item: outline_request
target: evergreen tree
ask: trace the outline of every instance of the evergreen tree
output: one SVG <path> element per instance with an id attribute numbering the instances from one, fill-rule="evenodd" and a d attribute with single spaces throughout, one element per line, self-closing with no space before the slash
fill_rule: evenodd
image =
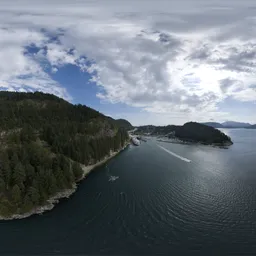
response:
<path id="1" fill-rule="evenodd" d="M 1 155 L 0 157 L 1 161 L 1 176 L 5 183 L 8 190 L 9 185 L 11 181 L 12 172 L 11 170 L 10 163 L 8 155 L 6 151 L 4 151 Z"/>
<path id="2" fill-rule="evenodd" d="M 76 162 L 74 162 L 72 166 L 73 173 L 76 179 L 77 180 L 81 178 L 83 174 L 83 171 L 80 165 Z"/>
<path id="3" fill-rule="evenodd" d="M 0 193 L 5 190 L 6 184 L 5 186 L 5 182 L 1 177 L 0 180 Z"/>
<path id="4" fill-rule="evenodd" d="M 24 169 L 23 165 L 19 162 L 18 162 L 15 167 L 14 170 L 12 177 L 15 184 L 21 184 L 25 181 L 26 177 L 25 169 Z"/>
<path id="5" fill-rule="evenodd" d="M 37 188 L 35 187 L 30 187 L 28 191 L 29 191 L 29 196 L 34 205 L 37 205 L 38 204 L 40 199 L 40 195 Z"/>
<path id="6" fill-rule="evenodd" d="M 12 199 L 15 204 L 17 204 L 21 202 L 21 191 L 18 185 L 16 183 L 12 189 L 11 196 L 12 194 Z"/>
<path id="7" fill-rule="evenodd" d="M 48 191 L 50 195 L 55 194 L 53 193 L 57 192 L 58 188 L 56 179 L 54 175 L 52 173 L 51 176 L 49 178 L 49 186 Z"/>
<path id="8" fill-rule="evenodd" d="M 27 180 L 31 182 L 33 179 L 35 175 L 35 168 L 29 163 L 30 164 L 26 164 L 25 167 Z"/>
<path id="9" fill-rule="evenodd" d="M 11 169 L 14 169 L 17 164 L 19 163 L 19 159 L 17 155 L 17 152 L 15 151 L 13 151 L 13 153 L 11 157 L 10 164 Z"/>
<path id="10" fill-rule="evenodd" d="M 25 195 L 22 206 L 22 212 L 23 212 L 25 213 L 30 211 L 31 209 L 32 211 L 33 205 L 33 204 L 29 195 L 27 195 L 29 194 Z"/>

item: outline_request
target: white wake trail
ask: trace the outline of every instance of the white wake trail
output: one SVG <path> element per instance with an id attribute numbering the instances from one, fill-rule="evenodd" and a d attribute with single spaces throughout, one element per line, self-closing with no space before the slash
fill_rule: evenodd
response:
<path id="1" fill-rule="evenodd" d="M 170 151 L 163 147 L 159 145 L 156 145 L 168 153 L 186 162 L 190 162 L 192 161 L 188 159 L 179 155 L 174 153 L 175 152 Z"/>

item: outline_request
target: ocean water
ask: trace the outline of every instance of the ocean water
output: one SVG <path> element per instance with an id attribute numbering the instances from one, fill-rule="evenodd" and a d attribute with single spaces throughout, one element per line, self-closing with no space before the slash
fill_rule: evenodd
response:
<path id="1" fill-rule="evenodd" d="M 106 254 L 152 255 L 159 253 L 167 255 L 180 253 L 210 255 L 240 255 L 247 254 L 256 256 L 256 130 L 236 129 L 224 129 L 223 131 L 231 137 L 235 144 L 228 149 L 222 149 L 199 145 L 184 145 L 159 142 L 154 139 L 144 142 L 138 147 L 131 146 L 102 166 L 94 170 L 86 179 L 81 182 L 77 191 L 71 198 L 63 200 L 51 211 L 39 216 L 33 216 L 24 220 L 6 221 L 0 221 L 0 254 L 48 254 L 52 255 L 65 254 L 75 255 Z"/>

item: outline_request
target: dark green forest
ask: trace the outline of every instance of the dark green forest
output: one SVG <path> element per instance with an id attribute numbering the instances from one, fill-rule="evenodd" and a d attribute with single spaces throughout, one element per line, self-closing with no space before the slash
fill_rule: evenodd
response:
<path id="1" fill-rule="evenodd" d="M 117 121 L 102 114 L 88 107 L 81 105 L 74 105 L 62 99 L 50 94 L 46 94 L 39 92 L 32 93 L 0 92 L 0 216 L 7 216 L 25 213 L 38 206 L 44 205 L 49 198 L 57 193 L 65 189 L 72 188 L 73 184 L 81 178 L 83 173 L 81 165 L 91 165 L 103 159 L 110 154 L 111 151 L 117 151 L 123 147 L 128 141 L 128 135 L 125 129 L 119 125 Z"/>
<path id="2" fill-rule="evenodd" d="M 219 130 L 209 126 L 202 124 L 194 122 L 189 122 L 175 130 L 175 136 L 180 139 L 187 141 L 204 143 L 205 144 L 219 144 L 219 145 L 227 143 L 232 143 L 231 138 Z"/>
<path id="3" fill-rule="evenodd" d="M 205 144 L 212 144 L 221 145 L 227 143 L 232 143 L 231 138 L 219 130 L 209 126 L 195 122 L 189 122 L 181 126 L 174 125 L 160 126 L 153 126 L 151 125 L 138 127 L 136 133 L 141 134 L 149 133 L 152 135 L 169 136 L 170 138 L 175 137 L 179 139 L 184 141 L 195 142 L 199 142 Z M 175 131 L 175 135 L 169 134 Z"/>
<path id="4" fill-rule="evenodd" d="M 127 130 L 132 130 L 133 128 L 132 124 L 126 120 L 124 119 L 117 119 L 116 121 L 118 125 L 119 126 Z"/>

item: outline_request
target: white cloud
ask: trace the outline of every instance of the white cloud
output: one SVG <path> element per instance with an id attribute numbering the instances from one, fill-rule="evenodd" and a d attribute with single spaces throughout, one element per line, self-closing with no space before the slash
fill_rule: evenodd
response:
<path id="1" fill-rule="evenodd" d="M 256 91 L 252 87 L 256 82 L 256 38 L 256 26 L 255 1 L 210 1 L 204 2 L 196 0 L 190 1 L 170 1 L 162 0 L 149 3 L 143 0 L 134 2 L 126 1 L 119 2 L 113 0 L 106 2 L 59 1 L 55 0 L 49 2 L 31 1 L 14 1 L 1 3 L 0 20 L 0 86 L 11 89 L 36 89 L 55 93 L 70 100 L 67 91 L 47 74 L 43 64 L 49 65 L 52 73 L 57 72 L 59 68 L 67 64 L 77 65 L 81 70 L 92 74 L 92 81 L 98 85 L 99 91 L 97 95 L 101 100 L 115 103 L 120 102 L 143 109 L 143 113 L 160 113 L 164 116 L 172 112 L 188 119 L 220 118 L 229 115 L 218 108 L 218 104 L 229 97 L 242 102 L 256 101 Z M 26 54 L 26 47 L 32 44 L 40 49 L 36 54 Z"/>
<path id="2" fill-rule="evenodd" d="M 0 88 L 5 90 L 16 91 L 24 91 L 37 90 L 55 94 L 68 100 L 72 99 L 67 93 L 65 89 L 60 86 L 57 82 L 52 80 L 39 63 L 35 60 L 31 54 L 28 54 L 26 47 L 33 45 L 35 47 L 42 47 L 47 39 L 44 35 L 38 31 L 32 30 L 25 28 L 17 28 L 12 26 L 8 27 L 3 25 L 0 29 Z"/>

